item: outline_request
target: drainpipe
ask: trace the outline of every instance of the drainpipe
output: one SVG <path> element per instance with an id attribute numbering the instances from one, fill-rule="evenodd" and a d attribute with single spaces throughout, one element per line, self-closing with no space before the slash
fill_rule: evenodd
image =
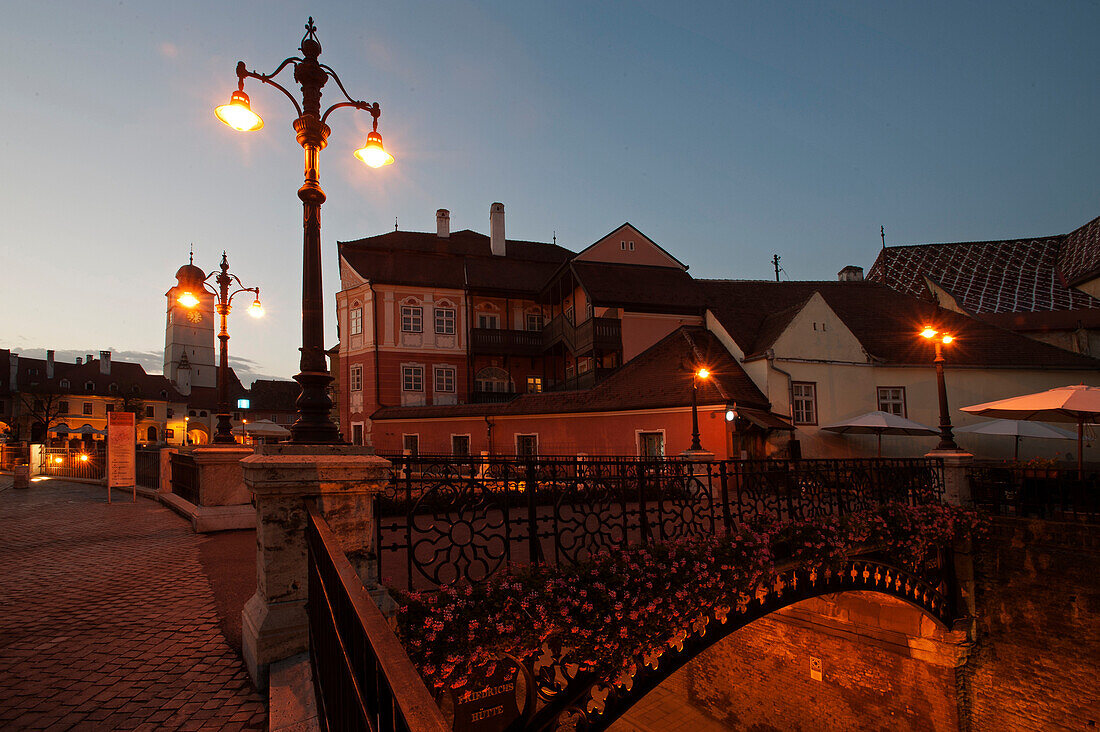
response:
<path id="1" fill-rule="evenodd" d="M 487 445 L 490 456 L 493 454 L 493 427 L 494 425 L 490 416 L 486 415 L 484 418 L 486 423 L 487 435 Z"/>
<path id="2" fill-rule="evenodd" d="M 769 368 L 787 377 L 788 395 L 788 408 L 789 416 L 793 425 L 794 421 L 793 408 L 793 378 L 791 374 L 775 365 L 774 360 L 774 349 L 769 349 L 766 354 L 766 358 Z M 795 436 L 796 432 L 793 432 L 789 442 L 789 448 L 793 457 L 794 452 L 792 448 L 797 441 Z"/>
<path id="3" fill-rule="evenodd" d="M 381 337 L 378 325 L 378 294 L 373 288 L 373 283 L 368 281 L 368 288 L 371 293 L 374 349 L 375 383 L 375 405 L 381 406 L 380 380 L 379 343 Z M 350 420 L 350 402 L 349 404 L 349 422 Z"/>

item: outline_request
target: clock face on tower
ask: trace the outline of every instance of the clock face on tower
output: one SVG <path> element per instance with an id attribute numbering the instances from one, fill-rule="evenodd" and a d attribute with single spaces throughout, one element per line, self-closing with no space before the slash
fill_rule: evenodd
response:
<path id="1" fill-rule="evenodd" d="M 202 312 L 197 311 L 193 310 L 187 313 L 187 320 L 192 323 L 197 324 L 201 322 L 203 318 Z"/>

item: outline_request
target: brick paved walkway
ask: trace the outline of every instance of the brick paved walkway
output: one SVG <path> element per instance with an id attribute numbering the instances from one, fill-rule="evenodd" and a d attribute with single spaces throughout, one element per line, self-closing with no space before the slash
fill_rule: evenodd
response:
<path id="1" fill-rule="evenodd" d="M 264 702 L 253 688 L 237 652 L 229 647 L 219 630 L 213 592 L 199 560 L 203 537 L 193 534 L 183 520 L 160 505 L 140 497 L 135 505 L 116 491 L 114 505 L 106 505 L 104 488 L 52 480 L 33 483 L 30 490 L 13 491 L 10 476 L 0 476 L 0 729 L 266 729 L 267 715 Z"/>

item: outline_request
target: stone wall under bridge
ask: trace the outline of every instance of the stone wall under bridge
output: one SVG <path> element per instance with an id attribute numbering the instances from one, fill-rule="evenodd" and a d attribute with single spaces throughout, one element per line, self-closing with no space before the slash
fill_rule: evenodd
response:
<path id="1" fill-rule="evenodd" d="M 1034 519 L 998 518 L 975 554 L 973 587 L 977 621 L 969 628 L 947 632 L 923 611 L 899 599 L 872 592 L 845 592 L 808 599 L 752 622 L 700 654 L 635 705 L 610 728 L 616 732 L 665 730 L 691 719 L 693 732 L 728 730 L 992 730 L 1097 729 L 1100 725 L 1100 553 L 1100 531 L 1096 526 Z"/>

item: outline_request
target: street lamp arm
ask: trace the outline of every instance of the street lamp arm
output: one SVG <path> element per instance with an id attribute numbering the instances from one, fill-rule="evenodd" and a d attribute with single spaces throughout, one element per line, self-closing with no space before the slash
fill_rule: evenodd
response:
<path id="1" fill-rule="evenodd" d="M 354 104 L 365 104 L 365 103 L 354 99 L 346 90 L 336 72 L 331 67 L 326 64 L 318 63 L 319 67 L 325 71 L 336 83 L 348 101 Z"/>
<path id="2" fill-rule="evenodd" d="M 263 83 L 271 85 L 281 91 L 293 104 L 298 116 L 302 116 L 302 109 L 292 93 L 278 83 L 274 81 L 274 77 L 278 75 L 287 65 L 300 63 L 304 60 L 296 57 L 292 57 L 285 60 L 270 74 L 261 74 L 247 69 L 244 65 L 243 61 L 238 63 L 237 74 L 239 78 L 239 86 L 243 86 L 243 82 L 244 78 L 253 78 L 258 80 Z"/>
<path id="3" fill-rule="evenodd" d="M 259 287 L 253 287 L 247 288 L 242 285 L 241 288 L 236 290 L 228 296 L 226 303 L 230 304 L 234 296 L 242 292 L 250 292 L 255 293 L 258 298 L 259 292 Z M 237 283 L 241 284 L 238 278 Z M 234 274 L 234 279 L 237 279 Z"/>
<path id="4" fill-rule="evenodd" d="M 330 114 L 337 109 L 345 107 L 353 107 L 357 109 L 370 112 L 377 118 L 376 111 L 380 113 L 380 109 L 378 103 L 371 104 L 360 101 L 351 101 L 347 102 L 342 102 L 335 104 L 328 108 L 321 119 L 323 125 Z"/>

